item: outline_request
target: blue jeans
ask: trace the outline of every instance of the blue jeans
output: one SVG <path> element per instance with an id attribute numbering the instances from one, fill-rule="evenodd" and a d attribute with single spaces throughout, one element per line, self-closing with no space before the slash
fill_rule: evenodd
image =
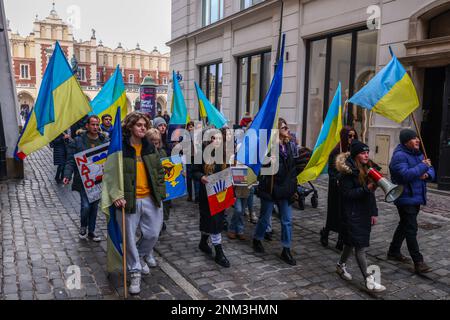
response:
<path id="1" fill-rule="evenodd" d="M 291 248 L 292 230 L 292 211 L 290 206 L 288 200 L 281 200 L 276 203 L 279 209 L 281 217 L 280 221 L 281 223 L 281 240 L 283 247 L 287 248 Z M 261 199 L 261 210 L 259 219 L 256 227 L 255 232 L 254 238 L 258 240 L 263 240 L 266 231 L 271 219 L 273 209 L 275 202 L 267 200 Z"/>
<path id="2" fill-rule="evenodd" d="M 194 198 L 192 192 L 192 184 L 194 184 L 194 193 L 195 199 L 197 202 L 199 198 L 200 186 L 200 182 L 197 181 L 192 178 L 192 172 L 193 166 L 192 164 L 188 164 L 187 166 L 186 164 L 186 175 L 187 181 L 186 179 L 188 195 L 192 200 Z"/>
<path id="3" fill-rule="evenodd" d="M 228 230 L 235 233 L 239 234 L 243 234 L 244 232 L 244 207 L 245 209 L 247 203 L 247 199 L 241 198 L 237 198 L 234 207 L 234 212 L 231 217 L 231 221 Z"/>
<path id="4" fill-rule="evenodd" d="M 246 203 L 247 201 L 247 207 L 249 212 L 253 212 L 253 207 L 254 197 L 255 187 L 252 187 L 250 190 L 250 191 L 249 198 L 248 196 Z M 244 207 L 245 209 L 245 204 Z"/>
<path id="5" fill-rule="evenodd" d="M 89 203 L 89 202 L 88 198 L 84 189 L 82 189 L 81 193 L 80 191 L 81 207 L 80 213 L 81 219 L 81 228 L 84 229 L 88 228 L 88 232 L 90 233 L 94 233 L 96 225 L 96 221 L 98 208 L 99 200 L 92 203 Z"/>

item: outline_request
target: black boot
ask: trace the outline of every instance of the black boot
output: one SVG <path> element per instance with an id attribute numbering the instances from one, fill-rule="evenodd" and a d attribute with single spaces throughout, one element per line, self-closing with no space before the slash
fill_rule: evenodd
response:
<path id="1" fill-rule="evenodd" d="M 253 248 L 255 252 L 260 253 L 264 253 L 264 248 L 260 240 L 253 239 Z"/>
<path id="2" fill-rule="evenodd" d="M 328 246 L 328 234 L 329 234 L 328 230 L 325 229 L 327 228 L 322 228 L 320 232 L 320 241 L 323 246 L 326 247 Z"/>
<path id="3" fill-rule="evenodd" d="M 289 248 L 285 248 L 284 246 L 282 253 L 281 254 L 281 259 L 287 263 L 293 266 L 296 265 L 296 261 L 295 260 L 292 256 Z"/>
<path id="4" fill-rule="evenodd" d="M 208 241 L 209 235 L 205 235 L 203 234 L 201 235 L 201 239 L 199 245 L 200 246 L 198 246 L 201 251 L 209 255 L 212 255 L 212 250 L 210 246 L 208 245 Z"/>
<path id="5" fill-rule="evenodd" d="M 337 250 L 342 251 L 343 249 L 344 244 L 342 239 L 338 239 L 338 240 L 335 247 Z"/>
<path id="6" fill-rule="evenodd" d="M 215 250 L 215 262 L 221 266 L 226 268 L 230 267 L 230 264 L 228 260 L 224 254 L 221 244 L 214 246 Z"/>

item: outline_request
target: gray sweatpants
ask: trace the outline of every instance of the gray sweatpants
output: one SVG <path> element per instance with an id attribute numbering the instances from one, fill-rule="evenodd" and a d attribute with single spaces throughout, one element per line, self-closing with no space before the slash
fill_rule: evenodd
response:
<path id="1" fill-rule="evenodd" d="M 162 206 L 159 208 L 154 204 L 152 199 L 150 197 L 142 199 L 136 199 L 136 212 L 132 214 L 126 214 L 125 219 L 126 227 L 127 267 L 130 273 L 141 272 L 142 268 L 140 258 L 142 257 L 151 255 L 154 247 L 156 245 L 163 222 L 163 213 Z M 117 220 L 122 230 L 122 215 L 120 210 L 117 215 Z M 138 242 L 136 242 L 136 232 L 139 226 L 142 235 Z"/>

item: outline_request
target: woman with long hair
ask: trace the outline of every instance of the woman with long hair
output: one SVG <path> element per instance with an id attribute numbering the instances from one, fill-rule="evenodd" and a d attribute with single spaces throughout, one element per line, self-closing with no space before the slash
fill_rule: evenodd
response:
<path id="1" fill-rule="evenodd" d="M 370 244 L 370 239 L 371 227 L 376 224 L 377 220 L 378 212 L 374 193 L 377 187 L 376 183 L 368 177 L 368 173 L 371 163 L 369 159 L 369 147 L 358 140 L 354 140 L 351 145 L 350 152 L 340 154 L 336 160 L 336 168 L 341 174 L 339 182 L 342 198 L 342 226 L 341 230 L 344 246 L 342 254 L 337 266 L 336 272 L 345 280 L 349 281 L 353 278 L 348 271 L 346 264 L 348 259 L 354 250 L 358 266 L 365 280 L 365 284 L 367 289 L 373 292 L 381 292 L 387 288 L 376 282 L 374 276 L 367 272 L 367 268 L 366 251 Z"/>
<path id="2" fill-rule="evenodd" d="M 221 266 L 228 268 L 230 264 L 224 253 L 222 246 L 222 231 L 224 231 L 225 219 L 225 212 L 223 211 L 215 215 L 211 216 L 206 188 L 208 181 L 208 176 L 224 170 L 228 167 L 225 157 L 225 138 L 224 134 L 216 129 L 212 129 L 211 131 L 207 130 L 206 134 L 213 132 L 210 140 L 205 144 L 203 149 L 211 145 L 213 151 L 212 152 L 210 161 L 206 161 L 202 164 L 193 164 L 192 178 L 200 183 L 199 200 L 200 223 L 201 239 L 199 245 L 199 249 L 208 255 L 212 255 L 212 250 L 208 243 L 209 238 L 215 249 L 215 262 Z M 222 159 L 217 159 L 222 151 Z"/>
<path id="3" fill-rule="evenodd" d="M 292 225 L 292 209 L 293 197 L 296 192 L 297 184 L 297 175 L 294 156 L 297 151 L 292 148 L 291 139 L 287 122 L 280 117 L 278 122 L 279 134 L 279 156 L 277 160 L 273 155 L 271 161 L 278 161 L 278 172 L 273 175 L 261 175 L 257 190 L 257 194 L 261 200 L 261 209 L 254 236 L 253 245 L 255 252 L 262 253 L 265 251 L 261 241 L 264 237 L 271 218 L 275 203 L 279 210 L 281 226 L 281 240 L 283 248 L 281 255 L 282 260 L 291 265 L 296 265 L 296 262 L 291 253 Z"/>
<path id="4" fill-rule="evenodd" d="M 339 172 L 336 169 L 335 162 L 337 156 L 341 153 L 345 153 L 349 151 L 352 141 L 359 139 L 355 129 L 349 126 L 344 126 L 340 132 L 340 141 L 330 154 L 328 164 L 328 170 L 329 180 L 328 189 L 327 212 L 326 225 L 320 232 L 320 239 L 321 243 L 324 247 L 328 247 L 328 242 L 329 232 L 332 231 L 338 233 L 338 240 L 336 246 L 337 250 L 342 250 L 343 246 L 342 238 L 340 233 L 341 209 L 341 202 L 338 181 Z"/>

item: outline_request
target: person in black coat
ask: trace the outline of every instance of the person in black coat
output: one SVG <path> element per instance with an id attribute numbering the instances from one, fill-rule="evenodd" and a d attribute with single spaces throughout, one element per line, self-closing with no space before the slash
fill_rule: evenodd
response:
<path id="1" fill-rule="evenodd" d="M 297 188 L 297 176 L 296 159 L 295 154 L 297 154 L 296 146 L 292 142 L 289 133 L 289 129 L 285 120 L 280 118 L 278 122 L 279 134 L 279 155 L 278 159 L 270 157 L 275 161 L 278 161 L 278 172 L 274 175 L 261 175 L 259 179 L 259 185 L 257 188 L 257 195 L 261 200 L 261 209 L 254 236 L 253 245 L 255 252 L 261 253 L 265 252 L 261 242 L 264 237 L 271 218 L 275 203 L 279 210 L 281 226 L 281 241 L 283 246 L 283 250 L 281 254 L 281 259 L 291 265 L 296 265 L 296 262 L 292 255 L 290 250 L 292 237 L 292 208 L 293 198 Z"/>
<path id="2" fill-rule="evenodd" d="M 67 156 L 67 149 L 66 144 L 68 144 L 70 140 L 70 135 L 64 132 L 54 140 L 50 143 L 50 147 L 53 148 L 53 161 L 55 166 L 57 166 L 57 170 L 56 174 L 55 179 L 58 184 L 62 183 L 64 176 L 64 170 L 66 162 Z"/>
<path id="3" fill-rule="evenodd" d="M 332 231 L 338 233 L 338 239 L 336 247 L 339 251 L 343 249 L 343 240 L 340 232 L 341 218 L 341 198 L 338 183 L 338 178 L 339 174 L 335 166 L 336 158 L 340 153 L 344 153 L 349 151 L 352 141 L 359 138 L 358 137 L 355 129 L 348 126 L 345 126 L 340 132 L 340 141 L 330 154 L 328 164 L 328 173 L 329 177 L 328 192 L 326 225 L 320 232 L 320 239 L 321 243 L 324 247 L 328 247 L 328 242 L 329 232 Z"/>
<path id="4" fill-rule="evenodd" d="M 377 187 L 376 183 L 369 178 L 368 173 L 370 165 L 369 154 L 369 147 L 358 140 L 354 140 L 351 145 L 350 153 L 344 153 L 339 155 L 336 160 L 336 167 L 340 174 L 339 182 L 342 198 L 342 225 L 341 229 L 344 246 L 342 254 L 337 266 L 337 272 L 344 280 L 352 280 L 352 277 L 347 270 L 346 263 L 354 248 L 357 263 L 364 278 L 367 289 L 374 292 L 380 292 L 385 290 L 386 288 L 375 281 L 374 276 L 368 274 L 367 270 L 366 251 L 370 243 L 371 226 L 377 223 L 378 210 L 374 193 Z"/>
<path id="5" fill-rule="evenodd" d="M 225 212 L 223 211 L 211 216 L 207 194 L 206 185 L 208 182 L 208 176 L 224 170 L 227 168 L 227 164 L 225 160 L 221 163 L 201 164 L 194 164 L 192 168 L 192 178 L 200 183 L 199 198 L 200 225 L 201 237 L 199 245 L 199 249 L 208 255 L 212 255 L 212 250 L 208 244 L 208 240 L 211 236 L 211 241 L 214 246 L 215 252 L 215 262 L 223 267 L 230 268 L 230 264 L 223 251 L 221 234 L 224 230 L 225 222 Z M 218 131 L 212 136 L 210 141 L 202 147 L 204 148 L 210 144 L 213 144 L 215 149 L 224 148 L 224 158 L 225 156 L 225 145 L 223 142 L 225 139 L 224 135 Z"/>

